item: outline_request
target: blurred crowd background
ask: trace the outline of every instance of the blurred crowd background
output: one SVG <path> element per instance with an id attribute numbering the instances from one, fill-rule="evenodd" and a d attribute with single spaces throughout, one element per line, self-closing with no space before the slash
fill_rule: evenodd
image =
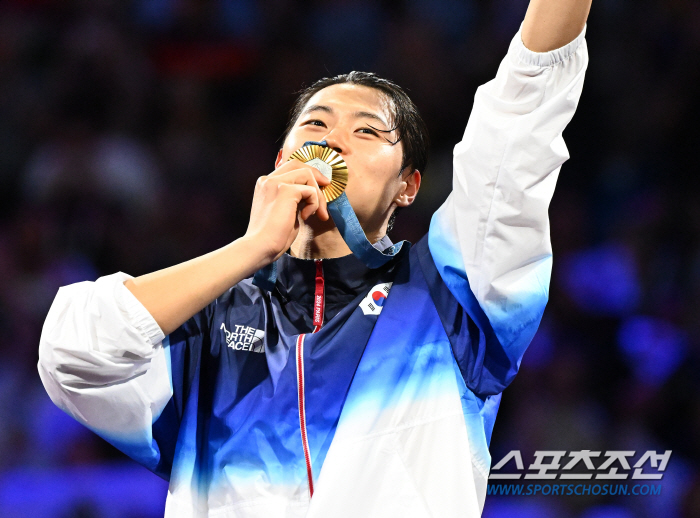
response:
<path id="1" fill-rule="evenodd" d="M 295 91 L 321 77 L 356 70 L 373 71 L 406 87 L 428 123 L 434 147 L 417 204 L 400 215 L 390 236 L 415 242 L 428 231 L 429 217 L 450 191 L 452 149 L 462 136 L 476 87 L 492 77 L 524 15 L 527 0 L 265 0 L 3 0 L 0 13 L 0 517 L 129 518 L 162 516 L 167 485 L 54 408 L 36 372 L 38 342 L 44 319 L 58 287 L 121 270 L 135 276 L 186 260 L 227 244 L 245 232 L 255 178 L 270 173 Z M 555 260 L 549 303 L 544 320 L 513 385 L 506 390 L 491 446 L 495 461 L 514 449 L 522 450 L 527 469 L 535 450 L 637 450 L 673 451 L 658 497 L 487 497 L 485 517 L 687 518 L 700 516 L 700 173 L 695 154 L 700 146 L 700 3 L 692 0 L 595 0 L 587 32 L 591 61 L 579 109 L 565 135 L 572 159 L 564 165 L 550 213 Z"/>

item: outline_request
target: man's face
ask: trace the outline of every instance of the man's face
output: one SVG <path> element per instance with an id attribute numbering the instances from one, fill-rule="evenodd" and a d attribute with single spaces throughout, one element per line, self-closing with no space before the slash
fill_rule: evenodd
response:
<path id="1" fill-rule="evenodd" d="M 276 168 L 288 159 L 290 155 L 308 141 L 327 141 L 328 145 L 339 153 L 347 163 L 349 176 L 346 193 L 366 233 L 377 233 L 380 238 L 394 207 L 411 204 L 420 184 L 420 173 L 409 175 L 408 167 L 400 174 L 403 150 L 401 142 L 392 145 L 398 138 L 396 131 L 382 132 L 375 130 L 390 130 L 394 127 L 390 101 L 382 92 L 373 88 L 345 83 L 329 86 L 319 91 L 308 101 L 287 137 L 277 159 Z"/>

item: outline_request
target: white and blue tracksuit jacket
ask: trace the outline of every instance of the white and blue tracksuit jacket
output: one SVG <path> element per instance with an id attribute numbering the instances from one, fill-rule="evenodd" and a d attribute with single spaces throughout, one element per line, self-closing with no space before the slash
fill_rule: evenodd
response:
<path id="1" fill-rule="evenodd" d="M 516 375 L 523 353 L 538 327 L 548 296 L 551 256 L 547 210 L 561 165 L 569 156 L 561 134 L 577 107 L 588 59 L 583 33 L 566 47 L 544 54 L 526 50 L 517 33 L 495 79 L 479 88 L 463 140 L 455 147 L 453 192 L 433 217 L 428 235 L 381 268 L 371 271 L 353 256 L 316 262 L 284 256 L 278 265 L 277 288 L 269 293 L 243 280 L 167 337 L 123 283 L 130 276 L 120 273 L 61 288 L 47 317 L 40 344 L 39 374 L 55 404 L 149 469 L 169 480 L 166 517 L 477 517 L 483 507 L 490 462 L 488 446 L 502 391 Z M 320 274 L 325 282 L 324 325 L 313 326 L 315 287 Z"/>

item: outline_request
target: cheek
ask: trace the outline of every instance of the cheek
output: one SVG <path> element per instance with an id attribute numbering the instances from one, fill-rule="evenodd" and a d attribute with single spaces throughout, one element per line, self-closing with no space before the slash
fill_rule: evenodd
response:
<path id="1" fill-rule="evenodd" d="M 400 170 L 401 161 L 392 154 L 388 154 L 384 156 L 380 155 L 370 162 L 369 169 L 372 173 L 375 187 L 374 190 L 378 198 L 387 198 L 391 199 L 398 185 L 398 177 Z"/>
<path id="2" fill-rule="evenodd" d="M 283 158 L 285 161 L 297 150 L 302 147 L 305 142 L 302 137 L 298 135 L 290 134 L 285 141 L 283 147 Z"/>
<path id="3" fill-rule="evenodd" d="M 285 140 L 283 146 L 283 150 L 284 158 L 286 159 L 293 153 L 299 149 L 308 141 L 322 140 L 318 132 L 313 132 L 307 131 L 300 127 L 295 127 L 290 131 Z"/>
<path id="4" fill-rule="evenodd" d="M 354 174 L 352 173 L 347 189 L 347 195 L 356 210 L 367 213 L 385 210 L 391 202 L 398 186 L 398 174 L 400 162 L 394 164 L 395 160 L 390 160 L 378 158 L 354 167 Z"/>

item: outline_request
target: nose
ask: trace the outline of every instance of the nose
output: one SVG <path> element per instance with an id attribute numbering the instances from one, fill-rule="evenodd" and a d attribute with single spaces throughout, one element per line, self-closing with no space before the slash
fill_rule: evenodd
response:
<path id="1" fill-rule="evenodd" d="M 327 143 L 328 147 L 332 148 L 335 151 L 340 154 L 347 153 L 348 147 L 345 138 L 337 128 L 333 128 L 324 138 Z"/>

